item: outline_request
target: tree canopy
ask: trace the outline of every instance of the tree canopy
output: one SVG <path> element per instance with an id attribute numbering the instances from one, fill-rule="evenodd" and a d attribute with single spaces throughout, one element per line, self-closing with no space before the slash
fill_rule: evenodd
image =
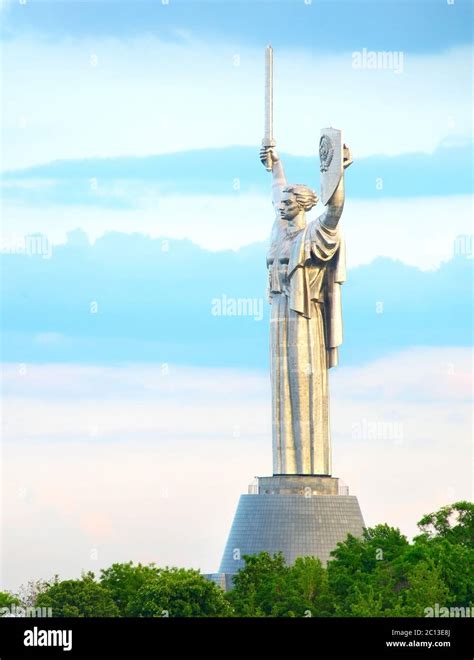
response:
<path id="1" fill-rule="evenodd" d="M 80 580 L 66 580 L 57 582 L 37 596 L 35 606 L 40 607 L 52 607 L 53 617 L 112 617 L 119 616 L 120 612 L 113 600 L 111 593 L 105 588 L 96 582 L 93 572 L 85 573 Z"/>
<path id="2" fill-rule="evenodd" d="M 139 589 L 131 600 L 127 609 L 127 614 L 131 616 L 164 617 L 209 617 L 232 616 L 232 610 L 221 589 L 212 582 L 208 580 L 197 571 L 180 568 L 165 568 L 158 571 L 156 575 Z"/>
<path id="3" fill-rule="evenodd" d="M 300 557 L 289 567 L 281 553 L 271 556 L 267 553 L 244 556 L 245 565 L 234 577 L 233 588 L 227 593 L 196 570 L 127 563 L 115 563 L 101 571 L 99 580 L 90 571 L 77 580 L 61 580 L 56 576 L 48 582 L 40 580 L 30 582 L 16 594 L 0 591 L 0 609 L 16 604 L 52 608 L 53 616 L 106 617 L 126 616 L 143 617 L 270 617 L 341 616 L 362 617 L 385 616 L 426 616 L 428 607 L 474 608 L 474 504 L 461 501 L 424 516 L 418 523 L 420 533 L 410 542 L 398 529 L 385 524 L 365 529 L 360 539 L 350 535 L 335 548 L 326 568 L 316 557 Z"/>

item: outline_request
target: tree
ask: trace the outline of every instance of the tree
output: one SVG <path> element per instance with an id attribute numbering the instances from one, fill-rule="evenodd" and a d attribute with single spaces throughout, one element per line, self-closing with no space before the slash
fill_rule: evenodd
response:
<path id="1" fill-rule="evenodd" d="M 0 592 L 0 617 L 5 615 L 1 610 L 5 608 L 11 609 L 12 606 L 19 605 L 20 603 L 19 599 L 12 594 L 8 592 Z"/>
<path id="2" fill-rule="evenodd" d="M 449 590 L 443 580 L 441 572 L 434 560 L 427 560 L 418 562 L 410 568 L 407 574 L 407 586 L 401 594 L 391 613 L 392 616 L 407 616 L 420 617 L 425 616 L 425 611 L 427 607 L 434 607 L 435 603 L 446 604 L 449 594 Z"/>
<path id="3" fill-rule="evenodd" d="M 334 608 L 330 596 L 326 569 L 322 565 L 320 560 L 315 557 L 298 557 L 289 571 L 288 582 L 289 591 L 293 600 L 291 610 L 297 616 L 308 616 L 308 612 L 311 616 L 330 616 Z"/>
<path id="4" fill-rule="evenodd" d="M 356 583 L 350 592 L 349 597 L 346 601 L 345 607 L 349 608 L 344 615 L 355 617 L 377 617 L 387 615 L 387 611 L 384 607 L 382 595 L 378 592 L 377 585 L 367 581 L 367 583 Z M 342 608 L 336 607 L 337 616 L 342 616 Z"/>
<path id="5" fill-rule="evenodd" d="M 54 575 L 50 580 L 46 581 L 41 579 L 37 580 L 31 580 L 21 585 L 15 595 L 18 599 L 21 606 L 25 608 L 34 607 L 39 594 L 48 590 L 51 586 L 59 581 L 59 575 Z"/>
<path id="6" fill-rule="evenodd" d="M 406 579 L 399 567 L 399 562 L 409 546 L 408 539 L 397 529 L 384 524 L 364 530 L 362 538 L 358 538 L 348 535 L 346 541 L 338 544 L 327 567 L 329 589 L 336 616 L 388 616 L 397 601 L 399 592 L 406 586 Z"/>
<path id="7" fill-rule="evenodd" d="M 144 584 L 131 599 L 126 610 L 129 616 L 146 617 L 211 617 L 232 616 L 232 610 L 221 589 L 203 576 L 198 571 L 179 568 L 158 569 L 156 574 Z"/>
<path id="8" fill-rule="evenodd" d="M 328 616 L 332 610 L 328 589 L 326 572 L 319 559 L 312 557 L 297 558 L 292 566 L 286 565 L 283 555 L 279 553 L 272 556 L 264 552 L 257 555 L 244 555 L 245 565 L 235 576 L 233 588 L 228 595 L 228 599 L 233 605 L 238 616 L 270 616 L 285 617 L 308 616 Z"/>
<path id="9" fill-rule="evenodd" d="M 446 506 L 433 513 L 427 514 L 417 523 L 424 536 L 430 539 L 437 538 L 443 538 L 453 543 L 465 545 L 474 549 L 474 504 L 466 501 L 460 501 L 450 505 Z"/>
<path id="10" fill-rule="evenodd" d="M 380 525 L 365 531 L 361 540 L 350 536 L 345 542 L 338 544 L 327 567 L 329 588 L 337 616 L 423 616 L 427 607 L 442 606 L 458 606 L 471 607 L 474 600 L 474 550 L 472 544 L 472 537 L 474 505 L 464 502 L 460 502 L 423 517 L 419 524 L 422 533 L 410 544 L 397 530 L 386 525 Z"/>
<path id="11" fill-rule="evenodd" d="M 80 580 L 71 580 L 59 581 L 37 596 L 35 606 L 40 607 L 52 607 L 53 617 L 110 617 L 119 616 L 120 612 L 114 602 L 112 596 L 108 590 L 96 582 L 94 574 L 90 572 L 83 575 Z"/>
<path id="12" fill-rule="evenodd" d="M 425 516 L 419 521 L 418 526 L 423 533 L 415 538 L 406 555 L 405 562 L 408 566 L 423 562 L 432 562 L 448 590 L 443 603 L 436 601 L 427 605 L 432 606 L 437 602 L 442 606 L 472 607 L 474 603 L 474 504 L 463 501 L 442 508 Z"/>
<path id="13" fill-rule="evenodd" d="M 281 611 L 280 604 L 285 594 L 286 584 L 288 580 L 289 569 L 281 552 L 272 556 L 265 551 L 256 555 L 244 555 L 245 564 L 244 568 L 240 569 L 234 578 L 233 588 L 228 595 L 228 599 L 234 607 L 237 615 L 247 617 L 272 616 L 276 610 Z"/>
<path id="14" fill-rule="evenodd" d="M 154 564 L 144 565 L 140 564 L 134 565 L 132 561 L 127 563 L 114 563 L 111 567 L 101 570 L 100 584 L 109 591 L 119 611 L 121 616 L 126 616 L 128 605 L 142 587 L 153 580 L 159 573 L 158 569 Z"/>

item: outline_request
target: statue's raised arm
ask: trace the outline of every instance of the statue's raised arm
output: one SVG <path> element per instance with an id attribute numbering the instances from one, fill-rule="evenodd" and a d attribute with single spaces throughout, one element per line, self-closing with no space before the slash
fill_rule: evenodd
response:
<path id="1" fill-rule="evenodd" d="M 260 150 L 260 160 L 267 170 L 269 162 L 271 164 L 272 178 L 272 199 L 276 214 L 279 216 L 280 206 L 282 198 L 283 190 L 287 186 L 287 182 L 282 162 L 274 146 L 262 146 Z"/>
<path id="2" fill-rule="evenodd" d="M 273 135 L 273 50 L 270 44 L 265 51 L 265 108 L 264 137 L 262 141 L 262 146 L 260 150 L 260 159 L 266 170 L 272 172 L 272 196 L 275 213 L 275 221 L 277 225 L 280 219 L 281 202 L 283 191 L 287 184 L 283 166 L 275 147 L 275 143 Z"/>

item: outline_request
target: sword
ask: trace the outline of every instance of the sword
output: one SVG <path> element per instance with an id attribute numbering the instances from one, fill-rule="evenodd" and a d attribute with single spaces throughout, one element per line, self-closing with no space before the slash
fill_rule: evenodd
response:
<path id="1" fill-rule="evenodd" d="M 273 139 L 273 50 L 270 44 L 265 48 L 265 112 L 264 137 L 261 144 L 265 147 L 272 147 L 276 145 Z M 272 171 L 272 162 L 271 155 L 268 153 L 265 168 L 266 166 L 267 171 Z"/>

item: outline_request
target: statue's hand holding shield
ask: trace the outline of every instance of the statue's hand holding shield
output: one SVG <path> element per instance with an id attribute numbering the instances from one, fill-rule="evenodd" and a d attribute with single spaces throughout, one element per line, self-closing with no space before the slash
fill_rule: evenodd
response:
<path id="1" fill-rule="evenodd" d="M 345 143 L 343 146 L 343 165 L 344 169 L 346 169 L 353 163 L 352 154 L 350 149 Z"/>

